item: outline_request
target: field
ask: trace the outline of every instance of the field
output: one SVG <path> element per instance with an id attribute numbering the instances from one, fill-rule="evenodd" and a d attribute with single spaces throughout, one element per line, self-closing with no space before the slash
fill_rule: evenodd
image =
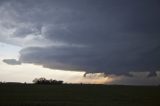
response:
<path id="1" fill-rule="evenodd" d="M 54 85 L 44 85 L 24 84 L 0 84 L 0 106 L 160 106 L 160 87 L 158 86 L 128 86 L 108 85 L 78 85 L 74 84 Z"/>

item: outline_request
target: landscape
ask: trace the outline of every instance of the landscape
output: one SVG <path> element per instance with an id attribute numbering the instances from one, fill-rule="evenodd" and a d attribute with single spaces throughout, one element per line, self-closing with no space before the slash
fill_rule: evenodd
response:
<path id="1" fill-rule="evenodd" d="M 24 84 L 17 84 L 11 83 L 9 84 L 0 84 L 0 105 L 3 106 L 159 106 L 160 104 L 160 86 L 131 86 L 113 85 L 109 85 L 81 84 L 68 84 L 54 85 Z"/>
<path id="2" fill-rule="evenodd" d="M 0 0 L 0 106 L 160 106 L 160 0 Z"/>

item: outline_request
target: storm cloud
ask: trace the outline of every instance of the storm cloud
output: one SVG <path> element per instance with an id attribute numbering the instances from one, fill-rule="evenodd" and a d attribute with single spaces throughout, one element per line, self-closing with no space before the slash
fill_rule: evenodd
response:
<path id="1" fill-rule="evenodd" d="M 15 60 L 17 59 L 5 59 L 2 61 L 10 65 L 20 65 L 21 63 L 22 62 Z"/>
<path id="2" fill-rule="evenodd" d="M 3 3 L 0 8 L 0 23 L 1 21 L 0 28 L 5 29 L 0 32 L 0 41 L 14 44 L 22 46 L 23 48 L 20 52 L 20 56 L 19 60 L 23 63 L 30 63 L 42 65 L 47 68 L 77 71 L 84 71 L 88 73 L 100 72 L 109 74 L 113 74 L 120 75 L 118 74 L 126 75 L 130 72 L 150 72 L 153 76 L 159 70 L 160 66 L 160 19 L 160 2 L 157 0 L 109 0 L 82 0 L 84 1 L 76 0 L 39 0 L 22 0 L 12 0 L 1 3 Z"/>

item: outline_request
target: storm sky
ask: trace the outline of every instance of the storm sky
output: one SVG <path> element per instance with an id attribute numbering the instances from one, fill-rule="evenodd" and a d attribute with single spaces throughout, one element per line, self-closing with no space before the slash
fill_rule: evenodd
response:
<path id="1" fill-rule="evenodd" d="M 0 42 L 6 44 L 12 45 L 20 48 L 17 58 L 6 58 L 2 57 L 2 62 L 12 66 L 27 64 L 39 65 L 52 70 L 58 70 L 84 72 L 94 77 L 93 73 L 102 73 L 98 76 L 104 75 L 104 79 L 106 75 L 119 78 L 120 76 L 124 76 L 126 81 L 122 80 L 128 84 L 129 79 L 135 76 L 145 76 L 146 78 L 144 82 L 147 84 L 147 79 L 154 78 L 153 77 L 159 80 L 160 60 L 160 0 L 0 0 Z M 139 80 L 134 80 L 130 80 L 137 84 Z M 148 83 L 153 83 L 150 80 Z M 122 84 L 119 80 L 118 83 Z"/>

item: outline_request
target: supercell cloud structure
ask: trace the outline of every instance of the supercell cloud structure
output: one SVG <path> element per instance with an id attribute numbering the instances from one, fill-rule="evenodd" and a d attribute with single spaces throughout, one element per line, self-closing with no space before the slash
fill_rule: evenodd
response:
<path id="1" fill-rule="evenodd" d="M 160 69 L 160 64 L 160 4 L 159 0 L 86 0 L 80 1 L 82 0 L 6 0 L 0 2 L 0 28 L 2 29 L 0 32 L 0 41 L 7 43 L 21 46 L 23 48 L 20 52 L 20 56 L 18 61 L 13 60 L 9 61 L 7 59 L 6 63 L 18 62 L 38 64 L 48 68 L 77 71 L 84 71 L 88 73 L 100 72 L 109 74 L 126 75 L 130 72 L 149 72 L 153 74 Z"/>

